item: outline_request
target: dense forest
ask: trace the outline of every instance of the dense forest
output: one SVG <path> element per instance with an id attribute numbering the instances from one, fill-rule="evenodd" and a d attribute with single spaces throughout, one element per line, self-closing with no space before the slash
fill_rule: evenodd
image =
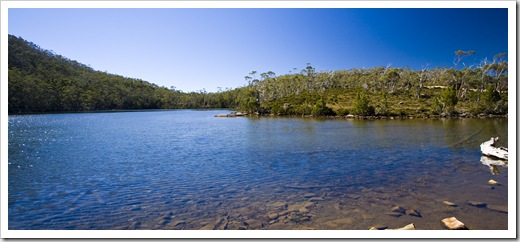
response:
<path id="1" fill-rule="evenodd" d="M 464 59 L 474 54 L 474 51 L 454 51 L 453 67 L 424 67 L 420 70 L 413 70 L 409 68 L 395 68 L 391 66 L 333 71 L 318 71 L 309 63 L 299 72 L 296 67 L 293 73 L 278 76 L 270 71 L 260 73 L 253 71 L 244 77 L 244 86 L 210 93 L 204 90 L 186 93 L 173 88 L 161 87 L 143 80 L 121 76 L 94 70 L 88 66 L 41 48 L 35 44 L 9 34 L 8 63 L 8 101 L 9 113 L 63 112 L 77 112 L 111 110 L 224 108 L 234 109 L 260 115 L 289 115 L 344 116 L 350 114 L 361 116 L 404 116 L 427 117 L 434 115 L 449 116 L 455 115 L 470 116 L 485 114 L 507 114 L 508 64 L 504 53 L 496 54 L 492 60 L 485 59 L 471 65 L 464 65 Z"/>

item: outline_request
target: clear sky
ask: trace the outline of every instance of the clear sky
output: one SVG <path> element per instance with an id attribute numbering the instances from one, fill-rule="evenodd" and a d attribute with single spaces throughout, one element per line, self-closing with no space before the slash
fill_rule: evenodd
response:
<path id="1" fill-rule="evenodd" d="M 496 53 L 508 53 L 508 22 L 507 9 L 345 9 L 128 9 L 11 9 L 8 13 L 8 33 L 21 37 L 42 47 L 98 70 L 133 78 L 138 78 L 167 87 L 173 86 L 185 92 L 205 89 L 210 92 L 217 91 L 217 87 L 234 88 L 246 84 L 244 77 L 254 70 L 259 73 L 272 71 L 279 75 L 302 70 L 308 62 L 319 71 L 324 71 L 381 66 L 406 67 L 419 70 L 422 66 L 437 67 L 452 67 L 455 50 L 473 50 L 477 53 L 463 61 L 467 64 L 475 64 L 485 57 L 491 59 Z"/>

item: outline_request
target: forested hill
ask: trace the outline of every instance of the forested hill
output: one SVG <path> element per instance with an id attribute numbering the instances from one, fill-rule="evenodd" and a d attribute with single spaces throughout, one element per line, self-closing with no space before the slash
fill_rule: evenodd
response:
<path id="1" fill-rule="evenodd" d="M 172 91 L 138 79 L 129 78 L 97 71 L 85 65 L 43 49 L 36 45 L 21 38 L 9 35 L 8 63 L 9 113 L 77 111 L 124 109 L 135 109 L 158 108 L 163 105 L 164 94 Z"/>
<path id="2" fill-rule="evenodd" d="M 471 51 L 455 51 L 455 65 L 451 68 L 424 68 L 420 70 L 412 70 L 408 68 L 380 67 L 322 72 L 318 72 L 309 64 L 299 72 L 277 76 L 271 70 L 258 75 L 255 70 L 245 77 L 245 86 L 212 93 L 201 91 L 187 93 L 153 84 L 139 79 L 124 77 L 94 70 L 88 66 L 41 48 L 35 44 L 9 34 L 8 61 L 8 101 L 9 113 L 64 112 L 74 112 L 108 110 L 195 108 L 230 108 L 257 114 L 286 115 L 342 116 L 349 114 L 364 116 L 414 116 L 427 117 L 433 115 L 450 115 L 507 114 L 507 62 L 503 53 L 499 53 L 491 60 L 486 59 L 461 68 L 463 59 L 475 52 Z"/>

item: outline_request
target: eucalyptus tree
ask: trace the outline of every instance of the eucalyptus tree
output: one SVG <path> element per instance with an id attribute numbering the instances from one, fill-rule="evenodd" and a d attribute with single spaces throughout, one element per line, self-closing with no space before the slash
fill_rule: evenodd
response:
<path id="1" fill-rule="evenodd" d="M 389 94 L 394 93 L 396 84 L 400 77 L 399 71 L 401 70 L 394 68 L 392 68 L 389 64 L 384 70 L 383 74 L 380 76 L 379 80 L 381 83 L 381 91 Z"/>
<path id="2" fill-rule="evenodd" d="M 428 71 L 428 65 L 424 66 L 423 66 L 419 73 L 419 84 L 417 90 L 417 99 L 420 99 L 421 95 L 421 92 L 424 86 L 424 84 L 428 79 L 430 75 L 431 72 Z"/>
<path id="3" fill-rule="evenodd" d="M 507 86 L 507 79 L 506 75 L 508 70 L 508 63 L 504 59 L 506 55 L 505 53 L 499 53 L 494 56 L 493 61 L 489 66 L 489 68 L 488 72 L 493 79 L 494 85 L 496 90 L 500 92 L 501 91 L 503 91 L 504 87 Z"/>
<path id="4" fill-rule="evenodd" d="M 460 80 L 458 91 L 458 98 L 461 100 L 465 100 L 467 91 L 468 91 L 470 82 L 474 72 L 473 71 L 473 65 L 468 66 L 470 67 L 466 67 L 461 70 L 460 71 L 461 75 Z"/>
<path id="5" fill-rule="evenodd" d="M 311 63 L 307 63 L 307 64 L 306 68 L 301 72 L 303 73 L 307 76 L 306 85 L 306 90 L 311 90 L 315 87 L 313 87 L 315 75 L 316 75 L 315 69 L 316 68 L 312 67 Z"/>
<path id="6" fill-rule="evenodd" d="M 482 59 L 476 68 L 480 70 L 480 85 L 477 93 L 477 102 L 480 102 L 481 96 L 481 94 L 482 92 L 483 94 L 486 81 L 486 80 L 488 76 L 487 74 L 490 67 L 489 65 L 489 61 L 486 56 L 486 58 Z"/>
<path id="7" fill-rule="evenodd" d="M 457 95 L 459 98 L 463 98 L 465 93 L 466 93 L 466 90 L 463 90 L 464 86 L 464 82 L 466 75 L 467 71 L 462 73 L 457 72 L 458 65 L 462 62 L 463 67 L 466 67 L 465 63 L 461 61 L 466 58 L 476 53 L 472 50 L 465 51 L 461 50 L 457 50 L 456 52 L 455 50 L 455 57 L 453 63 L 455 67 L 454 66 L 455 69 L 453 73 L 454 84 L 456 85 L 456 91 Z M 471 69 L 471 66 L 468 68 Z"/>

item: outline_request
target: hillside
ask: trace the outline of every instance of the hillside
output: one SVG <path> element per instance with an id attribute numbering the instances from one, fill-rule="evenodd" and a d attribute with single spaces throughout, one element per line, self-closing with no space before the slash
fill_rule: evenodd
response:
<path id="1" fill-rule="evenodd" d="M 35 44 L 18 37 L 9 35 L 8 91 L 9 113 L 62 112 L 73 112 L 109 110 L 162 109 L 185 108 L 227 108 L 265 115 L 290 115 L 343 116 L 349 114 L 364 116 L 416 116 L 427 117 L 431 115 L 488 114 L 507 114 L 507 61 L 504 60 L 505 54 L 497 54 L 492 62 L 483 61 L 468 68 L 438 68 L 415 70 L 407 68 L 380 67 L 322 72 L 318 72 L 309 64 L 298 73 L 277 76 L 269 71 L 256 76 L 257 72 L 253 70 L 245 79 L 247 85 L 214 93 L 202 91 L 186 93 L 159 86 L 139 79 L 124 77 L 94 70 L 88 66 L 41 48 Z M 472 52 L 458 51 L 454 53 L 460 60 Z"/>
<path id="2" fill-rule="evenodd" d="M 117 109 L 136 109 L 159 108 L 163 104 L 162 93 L 168 91 L 153 84 L 137 79 L 129 78 L 97 71 L 85 65 L 56 54 L 50 51 L 42 49 L 35 44 L 9 34 L 9 51 L 8 55 L 9 61 L 9 113 L 28 112 L 50 112 L 73 111 L 108 110 Z"/>

